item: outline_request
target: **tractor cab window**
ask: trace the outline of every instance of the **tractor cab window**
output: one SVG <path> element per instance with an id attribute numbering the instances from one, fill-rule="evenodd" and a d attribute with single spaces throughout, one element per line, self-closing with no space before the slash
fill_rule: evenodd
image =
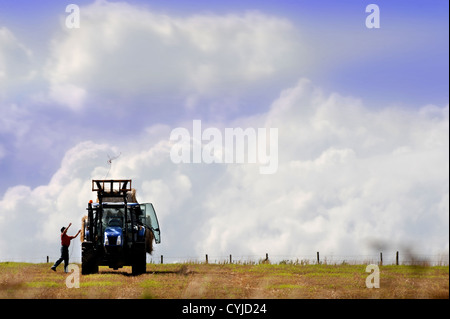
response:
<path id="1" fill-rule="evenodd" d="M 122 220 L 118 218 L 113 218 L 109 220 L 108 225 L 110 227 L 122 227 Z"/>
<path id="2" fill-rule="evenodd" d="M 103 214 L 102 222 L 103 224 L 103 229 L 105 229 L 108 227 L 123 227 L 124 216 L 124 212 L 123 208 L 105 208 Z"/>

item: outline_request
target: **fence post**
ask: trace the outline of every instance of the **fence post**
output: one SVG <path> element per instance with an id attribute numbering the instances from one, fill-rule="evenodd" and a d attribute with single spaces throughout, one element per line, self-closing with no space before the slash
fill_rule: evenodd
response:
<path id="1" fill-rule="evenodd" d="M 269 258 L 268 257 L 268 253 L 266 253 L 265 262 L 268 262 Z"/>
<path id="2" fill-rule="evenodd" d="M 47 256 L 46 259 L 47 263 L 49 263 L 49 256 Z"/>
<path id="3" fill-rule="evenodd" d="M 396 255 L 396 265 L 399 265 L 399 253 L 397 250 Z"/>
<path id="4" fill-rule="evenodd" d="M 382 252 L 380 252 L 380 266 L 384 265 L 383 264 L 383 259 Z"/>
<path id="5" fill-rule="evenodd" d="M 206 264 L 208 264 L 208 254 L 206 254 Z"/>
<path id="6" fill-rule="evenodd" d="M 230 264 L 232 264 L 232 255 L 230 253 Z"/>
<path id="7" fill-rule="evenodd" d="M 161 264 L 163 264 L 163 255 L 161 255 Z"/>
<path id="8" fill-rule="evenodd" d="M 317 252 L 317 264 L 320 264 L 319 252 Z"/>

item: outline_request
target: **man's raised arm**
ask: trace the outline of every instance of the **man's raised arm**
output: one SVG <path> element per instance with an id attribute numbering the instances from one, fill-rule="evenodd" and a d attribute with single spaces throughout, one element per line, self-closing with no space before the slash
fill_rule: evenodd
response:
<path id="1" fill-rule="evenodd" d="M 63 234 L 64 236 L 66 234 L 68 229 L 69 229 L 72 224 L 70 222 L 68 226 L 66 226 L 68 227 L 64 229 Z"/>

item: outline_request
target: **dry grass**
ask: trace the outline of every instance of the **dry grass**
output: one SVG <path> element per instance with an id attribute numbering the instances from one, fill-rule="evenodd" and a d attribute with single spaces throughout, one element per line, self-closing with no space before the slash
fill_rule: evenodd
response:
<path id="1" fill-rule="evenodd" d="M 265 299 L 296 299 L 327 298 L 350 299 L 360 298 L 401 299 L 449 298 L 449 267 L 387 266 L 380 267 L 380 289 L 366 289 L 365 282 L 368 275 L 365 271 L 366 265 L 323 265 L 257 264 L 253 265 L 233 264 L 147 264 L 147 273 L 139 276 L 132 276 L 130 266 L 114 272 L 106 267 L 100 267 L 100 274 L 80 276 L 80 288 L 66 288 L 66 275 L 59 267 L 57 274 L 50 270 L 50 264 L 0 263 L 0 298 L 37 298 L 41 299 L 66 298 L 100 298 L 104 299 L 123 298 L 187 299 L 195 298 L 248 299 L 254 298 Z"/>

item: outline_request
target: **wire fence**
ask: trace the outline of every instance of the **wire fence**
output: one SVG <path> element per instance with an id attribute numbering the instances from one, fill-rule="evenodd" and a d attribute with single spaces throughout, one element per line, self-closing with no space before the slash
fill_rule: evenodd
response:
<path id="1" fill-rule="evenodd" d="M 257 255 L 215 255 L 205 254 L 201 256 L 187 256 L 147 255 L 147 263 L 158 264 L 189 263 L 200 263 L 223 264 L 229 263 L 238 264 L 258 264 L 262 263 L 281 264 L 303 265 L 318 264 L 331 265 L 348 264 L 352 265 L 363 264 L 394 265 L 413 265 L 436 266 L 449 266 L 449 254 L 421 254 L 397 251 L 392 252 L 381 252 L 377 254 L 361 255 L 346 255 L 324 254 L 317 252 L 313 254 L 297 256 L 295 255 L 272 255 L 268 253 Z M 16 262 L 39 263 L 53 263 L 61 256 L 53 254 L 45 256 L 9 257 L 0 256 L 0 262 Z M 81 263 L 81 256 L 77 254 L 70 257 L 70 263 Z"/>
<path id="2" fill-rule="evenodd" d="M 227 263 L 244 264 L 257 264 L 261 263 L 301 265 L 318 264 L 330 265 L 347 264 L 353 265 L 362 264 L 397 265 L 418 265 L 441 266 L 449 266 L 449 254 L 443 254 L 434 255 L 428 254 L 414 254 L 406 253 L 402 256 L 401 252 L 395 252 L 392 254 L 388 254 L 381 252 L 379 254 L 365 255 L 337 255 L 327 254 L 323 255 L 318 252 L 315 254 L 298 256 L 288 255 L 270 255 L 268 252 L 264 255 L 246 255 L 242 256 L 228 255 L 212 255 L 206 254 L 203 256 L 198 256 L 194 257 L 190 256 L 169 256 L 161 255 L 148 257 L 147 262 L 156 264 L 167 263 L 206 263 L 223 264 Z"/>

